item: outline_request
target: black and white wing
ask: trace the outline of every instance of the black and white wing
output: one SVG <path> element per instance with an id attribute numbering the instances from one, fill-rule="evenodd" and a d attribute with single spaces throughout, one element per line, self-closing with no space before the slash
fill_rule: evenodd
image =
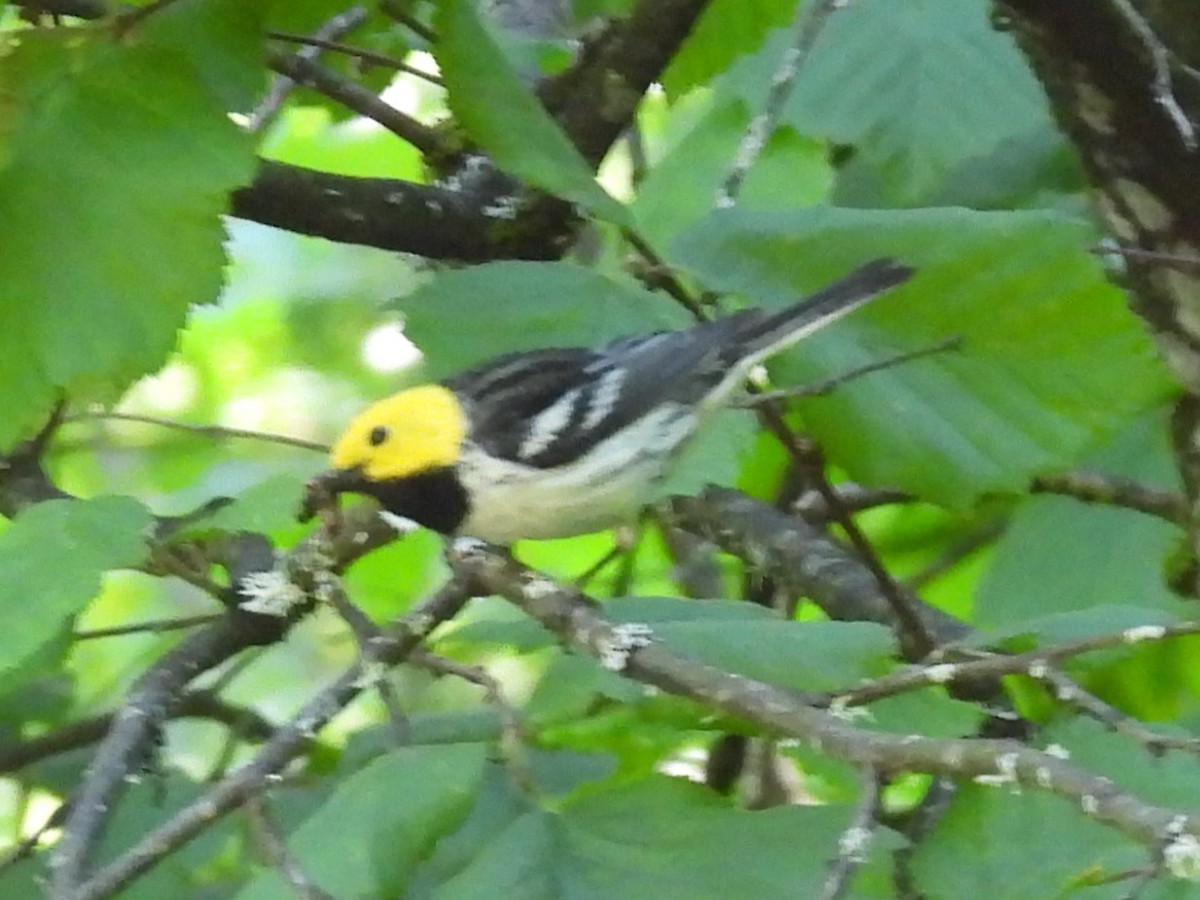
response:
<path id="1" fill-rule="evenodd" d="M 752 365 L 839 318 L 910 276 L 913 270 L 889 260 L 875 260 L 781 312 L 747 310 L 683 330 L 633 336 L 593 349 L 573 348 L 511 353 L 447 380 L 446 385 L 470 406 L 473 441 L 495 456 L 541 469 L 573 463 L 602 441 L 654 411 L 662 410 L 658 422 L 681 441 L 689 430 L 681 420 L 703 414 L 711 406 L 717 406 Z"/>
<path id="2" fill-rule="evenodd" d="M 697 382 L 716 384 L 723 372 L 712 340 L 695 341 L 696 330 L 640 335 L 594 349 L 575 348 L 549 349 L 510 354 L 446 380 L 446 385 L 468 404 L 473 425 L 471 438 L 491 455 L 540 468 L 549 468 L 568 464 L 584 455 L 600 442 L 665 403 L 686 408 L 697 395 Z"/>

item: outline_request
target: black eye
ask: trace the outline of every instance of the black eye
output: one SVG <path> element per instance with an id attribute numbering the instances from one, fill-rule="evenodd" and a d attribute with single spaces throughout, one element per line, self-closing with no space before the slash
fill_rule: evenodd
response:
<path id="1" fill-rule="evenodd" d="M 378 446 L 385 442 L 389 435 L 389 429 L 384 426 L 377 426 L 370 431 L 368 439 L 371 446 Z"/>

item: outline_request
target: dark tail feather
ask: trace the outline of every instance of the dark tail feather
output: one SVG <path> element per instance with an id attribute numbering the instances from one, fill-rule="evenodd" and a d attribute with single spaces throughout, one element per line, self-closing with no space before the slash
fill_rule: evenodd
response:
<path id="1" fill-rule="evenodd" d="M 747 356 L 754 362 L 758 362 L 868 303 L 887 290 L 905 282 L 914 274 L 915 269 L 891 259 L 881 258 L 867 263 L 840 279 L 784 310 L 749 323 L 743 337 L 744 345 L 752 350 Z"/>

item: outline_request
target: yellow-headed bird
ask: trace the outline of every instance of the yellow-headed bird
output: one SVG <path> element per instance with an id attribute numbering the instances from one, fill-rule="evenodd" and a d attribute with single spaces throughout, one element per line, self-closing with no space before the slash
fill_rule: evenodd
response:
<path id="1" fill-rule="evenodd" d="M 725 404 L 753 366 L 868 302 L 880 293 L 909 279 L 913 270 L 894 261 L 880 259 L 867 264 L 815 294 L 778 313 L 750 309 L 681 330 L 626 337 L 595 348 L 554 348 L 507 354 L 439 383 L 406 389 L 371 406 L 352 421 L 331 452 L 332 468 L 311 483 L 325 494 L 352 492 L 374 496 L 387 510 L 443 533 L 467 535 L 498 543 L 579 535 L 633 520 L 678 450 L 710 413 Z"/>

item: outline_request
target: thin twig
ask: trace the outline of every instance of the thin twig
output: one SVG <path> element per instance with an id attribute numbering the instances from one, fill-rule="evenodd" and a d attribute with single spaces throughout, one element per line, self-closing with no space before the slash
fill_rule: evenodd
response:
<path id="1" fill-rule="evenodd" d="M 329 452 L 329 446 L 321 443 L 289 436 L 217 425 L 189 423 L 150 415 L 111 411 L 94 411 L 69 415 L 65 422 L 77 422 L 89 420 L 107 420 L 146 424 L 186 432 L 216 439 L 228 438 L 253 440 L 290 446 L 325 453 Z"/>
<path id="2" fill-rule="evenodd" d="M 1166 266 L 1188 272 L 1200 271 L 1200 257 L 1192 255 L 1183 255 L 1169 252 L 1130 247 L 1114 244 L 1101 244 L 1090 248 L 1090 252 L 1098 256 L 1106 256 L 1114 254 L 1133 259 L 1162 263 Z"/>
<path id="3" fill-rule="evenodd" d="M 788 48 L 774 71 L 763 111 L 754 117 L 740 143 L 730 172 L 717 191 L 715 202 L 716 208 L 729 208 L 736 204 L 737 196 L 746 177 L 761 153 L 777 124 L 800 71 L 831 14 L 847 5 L 848 0 L 819 0 L 810 9 L 808 4 L 800 4 L 794 24 L 795 40 Z"/>
<path id="4" fill-rule="evenodd" d="M 333 896 L 315 884 L 308 876 L 289 851 L 283 838 L 269 814 L 265 797 L 260 795 L 248 799 L 244 810 L 254 838 L 270 866 L 276 870 L 288 885 L 298 900 L 333 900 Z"/>
<path id="5" fill-rule="evenodd" d="M 284 75 L 279 75 L 273 79 L 265 97 L 247 117 L 247 130 L 253 133 L 259 132 L 275 119 L 289 96 L 296 86 L 296 80 Z M 354 6 L 334 16 L 315 31 L 312 40 L 335 40 L 345 36 L 366 22 L 368 12 L 364 6 Z M 309 59 L 319 59 L 321 46 L 310 44 L 299 49 L 295 54 L 299 57 Z"/>
<path id="6" fill-rule="evenodd" d="M 779 440 L 809 484 L 819 492 L 828 510 L 830 522 L 838 525 L 878 586 L 880 593 L 892 611 L 902 648 L 909 659 L 920 659 L 936 648 L 937 643 L 908 597 L 893 578 L 847 509 L 840 504 L 837 492 L 826 476 L 823 455 L 819 447 L 812 442 L 793 433 L 788 427 L 777 404 L 766 403 L 756 409 L 760 419 Z"/>
<path id="7" fill-rule="evenodd" d="M 208 669 L 233 656 L 254 641 L 256 635 L 241 628 L 238 617 L 227 615 L 211 625 L 190 634 L 170 650 L 134 683 L 87 769 L 59 841 L 53 851 L 51 871 L 51 894 L 57 898 L 72 898 L 85 879 L 110 812 L 129 775 L 139 767 L 155 741 L 162 723 L 168 716 L 184 688 L 198 672 Z"/>
<path id="8" fill-rule="evenodd" d="M 861 779 L 860 799 L 850 823 L 840 838 L 837 856 L 831 861 L 821 900 L 841 900 L 849 889 L 854 874 L 866 860 L 882 803 L 882 782 L 877 771 L 868 767 L 862 772 Z"/>
<path id="9" fill-rule="evenodd" d="M 1118 873 L 1126 877 L 1120 880 L 1130 880 L 1129 888 L 1116 899 L 1119 900 L 1138 900 L 1147 888 L 1163 873 L 1162 849 L 1150 850 L 1152 860 L 1150 865 L 1143 867 L 1139 870 Z M 1114 878 L 1110 883 L 1114 883 L 1118 880 Z"/>
<path id="10" fill-rule="evenodd" d="M 1200 738 L 1186 738 L 1160 734 L 1152 731 L 1135 718 L 1117 709 L 1085 689 L 1062 672 L 1052 668 L 1036 669 L 1034 677 L 1048 686 L 1058 700 L 1077 708 L 1114 731 L 1132 738 L 1154 755 L 1160 755 L 1169 750 L 1175 750 L 1200 755 Z"/>
<path id="11" fill-rule="evenodd" d="M 227 589 L 215 581 L 208 573 L 207 559 L 204 566 L 194 565 L 191 559 L 190 547 L 186 544 L 170 545 L 159 544 L 153 547 L 149 559 L 144 567 L 145 572 L 157 576 L 174 576 L 217 599 L 223 599 L 227 594 Z"/>
<path id="12" fill-rule="evenodd" d="M 1045 677 L 1050 665 L 1090 652 L 1146 642 L 1167 640 L 1200 633 L 1200 620 L 1166 625 L 1146 625 L 1048 646 L 1016 654 L 1002 654 L 944 645 L 937 651 L 928 665 L 909 667 L 866 683 L 831 693 L 832 706 L 854 706 L 872 702 L 885 697 L 934 685 L 945 685 L 980 680 L 992 680 L 1006 675 L 1023 674 L 1037 679 Z M 961 656 L 969 657 L 966 661 L 946 661 Z"/>
<path id="13" fill-rule="evenodd" d="M 615 541 L 614 545 L 572 581 L 579 590 L 585 589 L 596 576 L 606 567 L 621 556 L 627 550 Z"/>
<path id="14" fill-rule="evenodd" d="M 250 648 L 233 660 L 217 674 L 215 678 L 205 687 L 210 693 L 219 694 L 227 688 L 251 666 L 256 662 L 262 652 L 262 648 Z"/>
<path id="15" fill-rule="evenodd" d="M 267 61 L 271 69 L 334 100 L 352 111 L 376 122 L 427 155 L 436 155 L 444 149 L 443 140 L 438 132 L 392 106 L 371 90 L 314 61 L 299 56 L 268 48 Z"/>
<path id="16" fill-rule="evenodd" d="M 1085 471 L 1072 471 L 1041 475 L 1034 478 L 1029 488 L 1032 492 L 1068 496 L 1083 502 L 1121 507 L 1145 513 L 1184 527 L 1190 522 L 1191 514 L 1187 501 L 1179 494 L 1154 488 L 1122 477 Z"/>
<path id="17" fill-rule="evenodd" d="M 1164 110 L 1174 125 L 1186 149 L 1190 152 L 1197 151 L 1198 143 L 1195 125 L 1180 105 L 1174 93 L 1172 70 L 1172 54 L 1145 19 L 1130 0 L 1111 0 L 1150 54 L 1154 71 L 1154 99 Z"/>
<path id="18" fill-rule="evenodd" d="M 102 740 L 114 725 L 114 714 L 105 714 L 77 721 L 38 736 L 21 741 L 8 741 L 0 746 L 0 773 L 5 774 L 15 772 L 33 763 L 88 746 Z M 224 700 L 211 690 L 197 690 L 185 693 L 176 707 L 167 713 L 167 719 L 188 718 L 205 719 L 222 723 L 245 740 L 266 740 L 275 732 L 275 725 L 250 708 L 235 705 Z"/>
<path id="19" fill-rule="evenodd" d="M 635 120 L 625 132 L 624 140 L 630 161 L 630 183 L 635 188 L 641 185 L 648 173 L 650 168 L 641 126 Z"/>
<path id="20" fill-rule="evenodd" d="M 386 671 L 370 666 L 370 660 L 374 657 L 373 643 L 383 639 L 383 631 L 360 609 L 351 601 L 339 584 L 329 591 L 329 601 L 339 615 L 349 626 L 357 644 L 364 683 L 375 688 L 387 712 L 397 745 L 404 746 L 410 743 L 408 720 Z"/>
<path id="21" fill-rule="evenodd" d="M 619 565 L 611 585 L 611 593 L 615 596 L 626 596 L 630 591 L 635 574 L 639 547 L 645 535 L 646 517 L 642 515 L 632 528 L 627 527 L 618 530 L 617 542 L 625 545 L 625 553 L 620 557 Z"/>
<path id="22" fill-rule="evenodd" d="M 65 815 L 65 810 L 69 801 L 65 801 L 53 810 L 40 827 L 11 847 L 0 861 L 0 873 L 32 855 L 48 832 L 61 826 L 62 819 Z M 18 822 L 18 827 L 24 823 Z"/>
<path id="23" fill-rule="evenodd" d="M 269 31 L 265 34 L 272 39 L 305 46 L 327 50 L 349 56 L 362 62 L 412 75 L 438 87 L 444 87 L 444 83 L 440 77 L 412 66 L 405 62 L 390 56 L 361 48 L 354 47 L 338 41 L 326 39 L 320 36 L 307 36 L 277 31 Z"/>
<path id="24" fill-rule="evenodd" d="M 371 511 L 352 510 L 346 516 L 354 522 L 343 533 L 317 541 L 308 538 L 277 562 L 270 542 L 260 536 L 247 535 L 254 540 L 233 542 L 226 563 L 236 584 L 243 583 L 253 574 L 278 577 L 278 592 L 292 601 L 290 616 L 257 615 L 234 609 L 217 621 L 185 636 L 135 681 L 89 765 L 51 859 L 51 893 L 59 900 L 106 896 L 117 889 L 100 889 L 93 896 L 83 889 L 99 839 L 131 773 L 137 769 L 154 746 L 163 721 L 169 716 L 185 687 L 199 675 L 237 656 L 243 649 L 277 642 L 315 601 L 320 575 L 328 574 L 329 566 L 340 567 L 394 538 L 396 534 Z"/>
<path id="25" fill-rule="evenodd" d="M 153 633 L 162 633 L 191 628 L 211 623 L 220 618 L 224 614 L 204 614 L 181 618 L 149 620 L 126 625 L 92 629 L 80 629 L 73 632 L 72 636 L 73 640 L 89 640 L 119 636 Z"/>
<path id="26" fill-rule="evenodd" d="M 622 235 L 640 256 L 646 266 L 635 274 L 649 287 L 662 289 L 688 311 L 698 321 L 707 321 L 710 317 L 703 303 L 692 295 L 679 279 L 672 267 L 665 262 L 644 237 L 632 229 L 622 229 Z"/>
<path id="27" fill-rule="evenodd" d="M 736 404 L 749 409 L 767 402 L 806 398 L 826 395 L 861 377 L 898 366 L 908 362 L 947 351 L 959 349 L 962 344 L 961 336 L 953 336 L 934 344 L 875 360 L 806 385 L 754 393 Z"/>
<path id="28" fill-rule="evenodd" d="M 904 586 L 914 592 L 919 591 L 935 580 L 955 567 L 965 559 L 1001 536 L 1008 522 L 1003 518 L 996 518 L 981 525 L 956 538 L 945 545 L 933 560 L 914 573 L 903 580 Z"/>
<path id="29" fill-rule="evenodd" d="M 917 499 L 909 492 L 894 488 L 869 488 L 854 482 L 839 482 L 834 485 L 837 495 L 840 507 L 851 513 L 859 512 L 884 506 L 911 503 Z M 809 489 L 799 496 L 791 506 L 791 511 L 801 516 L 811 523 L 818 524 L 827 522 L 831 516 L 824 499 L 816 489 Z"/>
<path id="30" fill-rule="evenodd" d="M 507 698 L 500 683 L 481 667 L 464 664 L 418 647 L 408 658 L 409 664 L 425 669 L 437 675 L 452 676 L 482 688 L 487 702 L 494 706 L 498 713 L 501 727 L 500 746 L 501 755 L 517 783 L 528 793 L 534 790 L 535 782 L 524 751 L 526 744 L 526 730 L 520 714 Z"/>
<path id="31" fill-rule="evenodd" d="M 435 33 L 405 10 L 402 5 L 394 0 L 382 0 L 380 7 L 381 11 L 423 39 L 431 46 L 437 44 L 437 37 Z"/>

